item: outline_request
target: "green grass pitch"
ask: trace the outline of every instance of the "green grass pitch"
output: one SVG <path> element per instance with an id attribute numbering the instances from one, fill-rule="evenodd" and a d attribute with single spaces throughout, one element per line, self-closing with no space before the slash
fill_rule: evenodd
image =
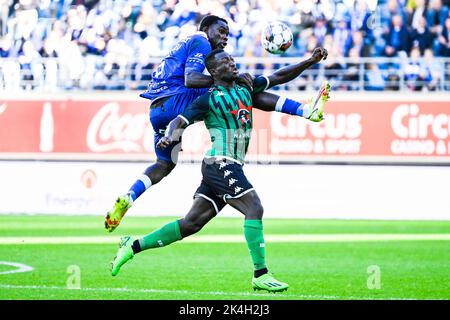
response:
<path id="1" fill-rule="evenodd" d="M 281 280 L 290 284 L 289 291 L 275 294 L 254 292 L 251 287 L 252 265 L 243 236 L 243 218 L 216 218 L 190 240 L 178 242 L 166 247 L 145 251 L 125 265 L 117 277 L 110 276 L 109 265 L 116 252 L 118 239 L 122 235 L 140 236 L 149 233 L 175 217 L 134 217 L 130 213 L 114 233 L 108 234 L 103 228 L 103 217 L 97 216 L 0 215 L 0 299 L 153 299 L 164 300 L 187 299 L 211 300 L 332 299 L 450 299 L 450 221 L 379 221 L 343 220 L 264 219 L 268 268 Z M 381 236 L 377 241 L 360 238 L 367 234 Z M 285 238 L 293 235 L 313 237 L 308 240 L 301 241 L 296 238 Z M 235 241 L 220 242 L 221 234 Z M 351 235 L 351 239 L 338 241 L 342 235 Z M 329 238 L 325 241 L 314 240 L 314 236 Z M 30 266 L 32 270 L 15 269 L 21 266 Z M 395 235 L 413 238 L 399 240 Z M 422 235 L 431 236 L 431 239 L 421 239 Z M 11 263 L 21 264 L 15 267 Z"/>

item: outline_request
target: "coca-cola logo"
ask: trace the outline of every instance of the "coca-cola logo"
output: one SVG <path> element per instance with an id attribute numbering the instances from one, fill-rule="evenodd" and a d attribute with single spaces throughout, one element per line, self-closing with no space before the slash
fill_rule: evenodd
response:
<path id="1" fill-rule="evenodd" d="M 128 113 L 120 114 L 120 105 L 115 102 L 104 104 L 99 110 L 92 119 L 87 130 L 87 144 L 90 150 L 94 152 L 105 152 L 119 150 L 126 152 L 138 152 L 151 151 L 153 148 L 153 138 L 152 131 L 148 118 L 148 114 L 142 113 L 134 114 Z"/>

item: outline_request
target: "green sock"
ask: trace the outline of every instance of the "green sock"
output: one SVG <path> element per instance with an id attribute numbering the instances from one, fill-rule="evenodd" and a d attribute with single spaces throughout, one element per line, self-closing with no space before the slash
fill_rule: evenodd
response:
<path id="1" fill-rule="evenodd" d="M 156 248 L 166 246 L 174 242 L 182 239 L 179 226 L 178 219 L 165 225 L 161 228 L 143 237 L 138 240 L 142 251 L 152 248 Z"/>
<path id="2" fill-rule="evenodd" d="M 245 237 L 250 253 L 254 266 L 255 270 L 266 268 L 265 257 L 265 246 L 263 234 L 263 227 L 262 220 L 245 220 L 244 225 L 244 233 Z"/>

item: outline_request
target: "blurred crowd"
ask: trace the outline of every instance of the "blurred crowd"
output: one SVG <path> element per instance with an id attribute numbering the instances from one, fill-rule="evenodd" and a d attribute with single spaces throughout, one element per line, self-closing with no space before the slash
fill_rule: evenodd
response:
<path id="1" fill-rule="evenodd" d="M 329 50 L 329 57 L 325 63 L 325 70 L 331 70 L 327 74 L 341 83 L 341 88 L 351 90 L 355 88 L 350 84 L 361 79 L 361 65 L 357 60 L 364 57 L 401 57 L 402 63 L 363 64 L 365 89 L 370 90 L 397 89 L 389 85 L 398 82 L 399 70 L 405 73 L 401 80 L 412 90 L 434 89 L 446 80 L 448 66 L 438 61 L 434 57 L 450 57 L 450 0 L 379 0 L 375 13 L 367 4 L 374 1 L 356 0 L 156 0 L 0 0 L 0 58 L 7 58 L 0 65 L 0 87 L 19 82 L 27 77 L 33 81 L 45 75 L 45 84 L 52 87 L 63 80 L 65 88 L 124 89 L 142 89 L 151 78 L 151 73 L 155 65 L 152 58 L 165 56 L 178 40 L 196 31 L 199 22 L 204 15 L 212 13 L 228 19 L 230 30 L 228 51 L 236 57 L 264 57 L 270 55 L 261 48 L 260 33 L 266 23 L 275 20 L 283 21 L 291 27 L 294 35 L 294 44 L 283 56 L 301 57 L 309 55 L 315 47 L 322 46 Z M 34 63 L 41 58 L 54 58 L 45 63 Z M 267 66 L 258 64 L 255 68 L 262 73 Z M 21 72 L 19 77 L 15 74 L 18 67 Z"/>

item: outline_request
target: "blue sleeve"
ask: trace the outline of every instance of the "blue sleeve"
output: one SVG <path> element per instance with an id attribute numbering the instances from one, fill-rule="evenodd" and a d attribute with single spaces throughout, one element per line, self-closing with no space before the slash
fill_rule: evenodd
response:
<path id="1" fill-rule="evenodd" d="M 180 116 L 189 126 L 195 122 L 203 120 L 210 109 L 209 101 L 210 93 L 208 92 L 195 100 L 188 106 Z"/>
<path id="2" fill-rule="evenodd" d="M 189 40 L 188 44 L 188 54 L 185 66 L 185 74 L 192 71 L 201 73 L 204 71 L 205 67 L 204 61 L 207 54 L 211 52 L 211 48 L 210 44 L 206 38 L 202 36 L 194 36 Z"/>

